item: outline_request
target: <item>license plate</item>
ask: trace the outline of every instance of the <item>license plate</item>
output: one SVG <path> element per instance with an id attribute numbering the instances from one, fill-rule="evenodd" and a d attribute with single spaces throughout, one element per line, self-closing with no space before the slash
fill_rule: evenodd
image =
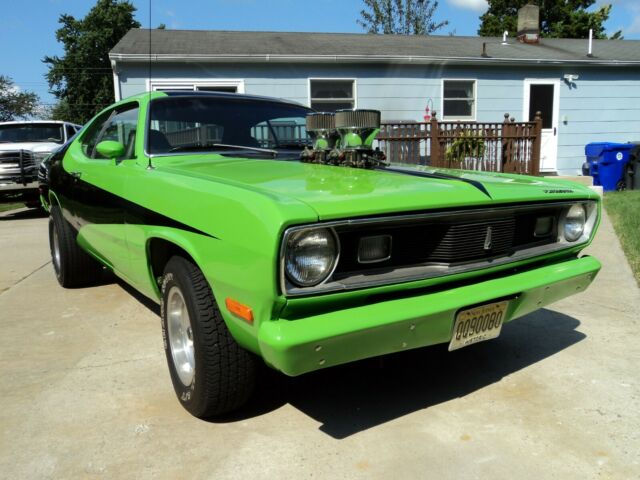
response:
<path id="1" fill-rule="evenodd" d="M 509 301 L 503 301 L 483 305 L 458 312 L 453 329 L 453 335 L 448 350 L 451 351 L 458 349 L 483 341 L 495 338 L 499 336 L 508 305 Z"/>

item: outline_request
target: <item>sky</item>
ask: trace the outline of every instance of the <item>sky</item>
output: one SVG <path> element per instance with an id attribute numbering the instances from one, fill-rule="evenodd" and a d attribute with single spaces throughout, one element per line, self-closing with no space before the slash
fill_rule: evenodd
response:
<path id="1" fill-rule="evenodd" d="M 170 29 L 254 30 L 279 31 L 313 31 L 359 33 L 364 30 L 356 22 L 363 7 L 363 0 L 132 0 L 137 9 L 136 18 L 144 27 L 156 27 L 163 22 Z M 55 30 L 59 28 L 58 19 L 61 14 L 68 14 L 81 19 L 94 4 L 95 0 L 0 0 L 0 46 L 0 75 L 10 76 L 20 89 L 32 91 L 39 95 L 43 104 L 55 103 L 55 99 L 48 91 L 48 86 L 44 77 L 48 70 L 41 60 L 46 55 L 62 55 L 63 51 L 55 38 Z M 452 33 L 459 36 L 476 35 L 479 24 L 479 17 L 487 8 L 486 0 L 440 0 L 435 20 L 448 20 L 450 24 L 437 33 L 445 35 Z M 622 29 L 625 39 L 640 39 L 640 0 L 611 0 L 604 2 L 599 0 L 597 4 L 613 3 L 612 13 L 606 26 L 609 33 Z"/>

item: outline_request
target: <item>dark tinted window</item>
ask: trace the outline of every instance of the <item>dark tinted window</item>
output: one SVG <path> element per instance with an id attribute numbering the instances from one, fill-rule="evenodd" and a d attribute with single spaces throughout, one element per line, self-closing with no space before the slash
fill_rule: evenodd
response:
<path id="1" fill-rule="evenodd" d="M 6 143 L 7 142 L 13 143 L 26 142 L 51 142 L 60 144 L 64 143 L 63 124 L 39 124 L 22 124 L 0 125 L 0 142 Z"/>
<path id="2" fill-rule="evenodd" d="M 67 135 L 67 139 L 70 139 L 76 132 L 75 128 L 70 125 L 65 125 L 66 135 Z"/>
<path id="3" fill-rule="evenodd" d="M 275 102 L 228 98 L 188 97 L 170 97 L 156 100 L 151 103 L 148 142 L 148 151 L 153 154 L 164 153 L 192 146 L 206 150 L 206 146 L 219 143 L 242 146 L 276 148 L 295 145 L 301 146 L 309 142 L 304 128 L 306 115 L 310 111 L 306 108 Z"/>

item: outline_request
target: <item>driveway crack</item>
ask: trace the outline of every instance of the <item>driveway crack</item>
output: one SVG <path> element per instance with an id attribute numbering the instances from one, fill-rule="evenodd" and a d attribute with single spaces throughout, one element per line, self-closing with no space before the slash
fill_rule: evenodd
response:
<path id="1" fill-rule="evenodd" d="M 34 274 L 41 270 L 46 266 L 51 263 L 51 259 L 23 277 L 21 278 L 12 285 L 0 291 L 0 296 L 1 296 L 8 292 L 21 283 L 30 277 Z"/>

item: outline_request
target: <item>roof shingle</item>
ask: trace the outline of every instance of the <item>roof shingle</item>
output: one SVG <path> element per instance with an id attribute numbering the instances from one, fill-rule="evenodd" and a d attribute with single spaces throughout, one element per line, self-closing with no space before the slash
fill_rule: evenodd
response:
<path id="1" fill-rule="evenodd" d="M 221 31 L 189 30 L 131 29 L 110 52 L 110 58 L 117 60 L 147 59 L 151 53 L 153 59 L 177 61 L 184 59 L 216 60 L 238 58 L 297 61 L 331 60 L 392 62 L 433 61 L 499 63 L 584 63 L 618 65 L 640 64 L 640 41 L 628 40 L 593 40 L 593 57 L 587 56 L 588 41 L 583 39 L 557 39 L 543 38 L 538 45 L 523 44 L 512 38 L 508 38 L 508 45 L 503 45 L 500 37 L 421 36 L 290 32 Z M 487 57 L 482 56 L 483 44 L 486 44 Z"/>

